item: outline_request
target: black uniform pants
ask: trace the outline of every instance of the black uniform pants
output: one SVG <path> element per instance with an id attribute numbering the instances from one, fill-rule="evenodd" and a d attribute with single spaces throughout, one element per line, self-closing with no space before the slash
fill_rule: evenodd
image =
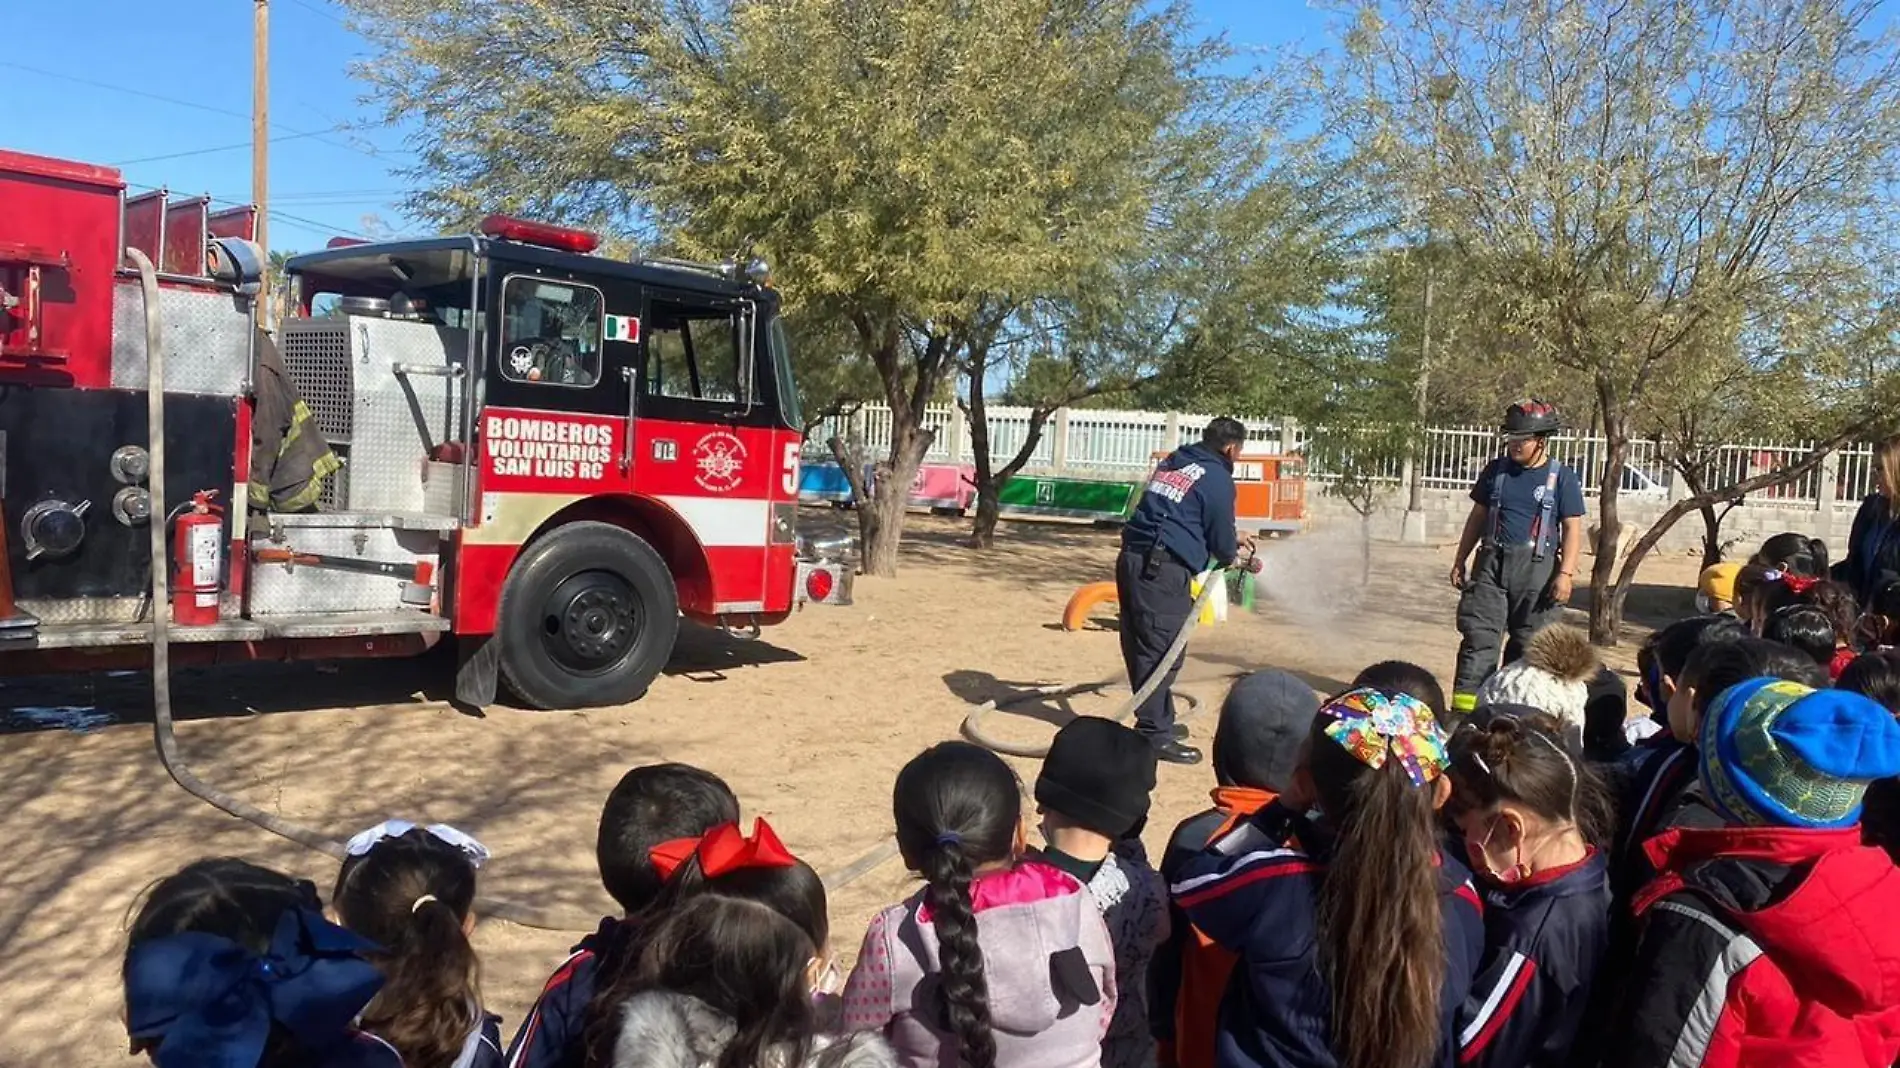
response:
<path id="1" fill-rule="evenodd" d="M 1158 547 L 1145 552 L 1123 550 L 1118 557 L 1116 572 L 1121 648 L 1132 690 L 1140 690 L 1161 663 L 1165 653 L 1188 621 L 1194 600 L 1190 586 L 1193 573 L 1166 549 Z M 1171 689 L 1179 664 L 1171 665 L 1163 682 L 1136 711 L 1136 728 L 1157 745 L 1171 740 L 1175 722 Z"/>
<path id="2" fill-rule="evenodd" d="M 1481 684 L 1500 667 L 1499 646 L 1507 632 L 1510 639 L 1503 651 L 1505 663 L 1517 660 L 1531 635 L 1557 618 L 1561 610 L 1549 593 L 1557 562 L 1557 552 L 1548 549 L 1540 561 L 1531 545 L 1484 545 L 1459 601 L 1456 619 L 1461 638 L 1453 687 L 1455 696 L 1475 694 Z"/>

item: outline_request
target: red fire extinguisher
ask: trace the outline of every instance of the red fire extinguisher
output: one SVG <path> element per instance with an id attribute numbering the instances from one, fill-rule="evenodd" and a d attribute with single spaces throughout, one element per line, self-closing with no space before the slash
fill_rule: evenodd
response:
<path id="1" fill-rule="evenodd" d="M 180 626 L 200 626 L 218 623 L 220 616 L 220 594 L 222 583 L 222 533 L 221 510 L 211 502 L 216 490 L 203 490 L 195 493 L 190 506 L 176 521 L 173 532 L 173 571 L 172 622 Z"/>

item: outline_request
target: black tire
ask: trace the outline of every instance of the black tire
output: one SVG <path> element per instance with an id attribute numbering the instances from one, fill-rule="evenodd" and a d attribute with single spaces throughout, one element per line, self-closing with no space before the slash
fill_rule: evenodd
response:
<path id="1" fill-rule="evenodd" d="M 515 563 L 504 586 L 497 617 L 501 677 L 524 704 L 537 709 L 563 709 L 620 704 L 640 699 L 671 656 L 679 626 L 676 588 L 666 562 L 646 541 L 619 526 L 598 522 L 576 522 L 559 528 L 529 545 Z"/>

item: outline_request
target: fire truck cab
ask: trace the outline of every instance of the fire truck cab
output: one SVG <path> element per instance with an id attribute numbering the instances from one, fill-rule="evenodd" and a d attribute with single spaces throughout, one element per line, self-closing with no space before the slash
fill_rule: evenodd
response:
<path id="1" fill-rule="evenodd" d="M 149 522 L 171 523 L 173 658 L 202 661 L 420 653 L 450 633 L 458 639 L 457 696 L 476 705 L 492 702 L 498 677 L 530 707 L 559 708 L 618 703 L 640 697 L 670 656 L 681 617 L 748 632 L 782 621 L 805 601 L 849 603 L 852 568 L 805 552 L 796 530 L 800 422 L 785 333 L 762 267 L 603 258 L 590 233 L 493 215 L 472 234 L 377 243 L 343 241 L 288 261 L 296 309 L 275 331 L 284 368 L 340 465 L 316 509 L 287 514 L 246 508 L 257 375 L 258 282 L 227 266 L 243 259 L 248 226 L 220 239 L 204 203 L 126 198 L 116 172 L 0 151 L 0 290 L 17 297 L 0 320 L 0 533 L 8 535 L 0 596 L 0 674 L 112 667 L 145 654 L 148 568 Z M 146 486 L 147 313 L 158 320 L 163 385 L 166 486 Z M 228 506 L 216 529 L 179 552 L 186 523 L 209 523 L 189 503 L 198 491 L 215 491 Z M 139 248 L 160 268 L 157 305 L 148 310 L 120 246 Z M 218 549 L 212 586 L 180 587 L 212 545 Z M 185 597 L 217 608 L 208 617 L 179 609 Z"/>

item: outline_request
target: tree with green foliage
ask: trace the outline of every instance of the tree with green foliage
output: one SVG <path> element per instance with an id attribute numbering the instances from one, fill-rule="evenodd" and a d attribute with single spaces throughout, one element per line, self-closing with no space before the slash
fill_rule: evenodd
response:
<path id="1" fill-rule="evenodd" d="M 1194 85 L 1215 50 L 1192 39 L 1184 4 L 1157 7 L 1137 0 L 959 0 L 921 5 L 893 0 L 617 0 L 577 5 L 534 0 L 345 0 L 382 54 L 363 67 L 391 112 L 417 124 L 421 190 L 412 205 L 427 215 L 462 218 L 498 206 L 553 218 L 649 229 L 667 247 L 703 260 L 753 251 L 774 264 L 791 312 L 850 324 L 858 356 L 875 372 L 893 433 L 859 517 L 867 573 L 894 574 L 908 488 L 932 440 L 923 407 L 956 372 L 993 303 L 1053 295 L 1142 238 L 1162 136 L 1195 101 Z"/>
<path id="2" fill-rule="evenodd" d="M 1296 329 L 1300 306 L 1321 304 L 1344 269 L 1330 211 L 1296 172 L 1304 159 L 1297 145 L 1277 146 L 1258 132 L 1280 121 L 1292 96 L 1265 98 L 1246 92 L 1233 105 L 1174 135 L 1174 157 L 1158 175 L 1148 237 L 1064 295 L 1018 311 L 1002 335 L 969 349 L 962 407 L 971 427 L 977 497 L 972 543 L 983 548 L 993 542 L 1003 484 L 1026 464 L 1040 443 L 1049 418 L 1063 408 L 1104 398 L 1126 399 L 1173 389 L 1172 406 L 1260 414 L 1273 403 L 1288 404 L 1288 384 L 1313 379 L 1285 369 L 1286 353 L 1311 345 L 1310 330 Z M 998 466 L 991 454 L 986 395 L 993 375 L 1002 375 L 1006 402 L 1030 408 L 1029 426 L 1015 453 Z"/>
<path id="3" fill-rule="evenodd" d="M 800 404 L 799 430 L 808 437 L 828 420 L 853 414 L 880 391 L 875 370 L 863 359 L 850 323 L 815 316 L 794 314 L 786 318 L 788 341 L 794 355 L 796 383 Z"/>
<path id="4" fill-rule="evenodd" d="M 1319 482 L 1321 492 L 1343 501 L 1361 520 L 1361 586 L 1371 583 L 1372 516 L 1402 487 L 1391 477 L 1417 442 L 1417 427 L 1409 418 L 1411 413 L 1399 403 L 1392 403 L 1372 420 L 1362 422 L 1353 412 L 1334 412 L 1334 423 L 1312 428 L 1303 449 L 1309 472 L 1326 476 Z M 1395 395 L 1391 400 L 1397 402 L 1406 399 Z"/>
<path id="5" fill-rule="evenodd" d="M 1141 375 L 1140 365 L 1082 324 L 1061 321 L 1060 312 L 1029 310 L 971 342 L 961 371 L 965 389 L 957 404 L 968 425 L 972 451 L 975 504 L 970 546 L 982 549 L 992 548 L 1000 513 L 1001 487 L 1027 465 L 1042 441 L 1050 417 L 1063 407 L 1096 397 L 1110 396 L 1126 391 Z M 996 375 L 1009 380 L 1002 401 L 1029 409 L 1026 429 L 1014 452 L 998 466 L 989 421 L 989 384 Z M 1020 331 L 1019 336 L 1004 335 L 1004 330 Z"/>
<path id="6" fill-rule="evenodd" d="M 1796 477 L 1813 463 L 1716 487 L 1676 505 L 1634 547 L 1616 574 L 1617 499 L 1630 441 L 1671 383 L 1701 381 L 1711 361 L 1743 376 L 1794 375 L 1806 381 L 1835 381 L 1855 353 L 1837 343 L 1849 335 L 1887 350 L 1892 341 L 1859 329 L 1861 308 L 1842 295 L 1889 290 L 1897 221 L 1887 179 L 1900 159 L 1900 58 L 1869 0 L 1555 0 L 1403 0 L 1360 10 L 1330 95 L 1359 171 L 1395 205 L 1431 203 L 1436 232 L 1459 253 L 1456 271 L 1504 357 L 1548 365 L 1587 389 L 1608 448 L 1600 494 L 1590 631 L 1597 642 L 1614 643 L 1624 597 L 1643 554 L 1682 513 L 1760 488 L 1765 477 Z M 1786 412 L 1826 443 L 1868 432 L 1884 419 L 1871 382 L 1813 413 Z"/>

